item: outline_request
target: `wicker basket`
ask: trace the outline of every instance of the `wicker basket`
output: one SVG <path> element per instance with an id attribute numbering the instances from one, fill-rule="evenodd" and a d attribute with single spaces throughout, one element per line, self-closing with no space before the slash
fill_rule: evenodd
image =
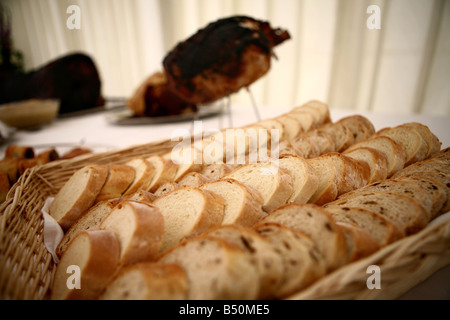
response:
<path id="1" fill-rule="evenodd" d="M 55 269 L 55 265 L 51 255 L 44 246 L 43 237 L 44 220 L 41 211 L 47 197 L 54 195 L 64 184 L 74 172 L 87 164 L 123 163 L 136 157 L 167 153 L 176 143 L 168 140 L 158 142 L 125 149 L 118 151 L 83 156 L 70 160 L 57 161 L 27 170 L 13 187 L 0 208 L 0 299 L 25 299 L 38 300 L 47 299 Z M 440 268 L 450 263 L 450 218 L 432 224 L 420 232 L 397 242 L 364 259 L 348 265 L 330 274 L 303 291 L 293 295 L 290 299 L 391 299 L 399 296 L 429 276 Z M 380 266 L 382 285 L 381 289 L 368 289 L 366 283 L 368 277 L 367 268 L 370 264 Z"/>

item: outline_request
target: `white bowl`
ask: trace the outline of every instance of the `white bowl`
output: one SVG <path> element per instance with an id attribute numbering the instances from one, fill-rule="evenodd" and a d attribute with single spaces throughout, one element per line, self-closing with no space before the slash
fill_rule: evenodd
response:
<path id="1" fill-rule="evenodd" d="M 54 121 L 58 114 L 60 104 L 59 100 L 49 99 L 42 100 L 38 99 L 32 99 L 0 105 L 0 121 L 1 121 L 8 126 L 20 129 L 34 129 L 50 123 Z"/>

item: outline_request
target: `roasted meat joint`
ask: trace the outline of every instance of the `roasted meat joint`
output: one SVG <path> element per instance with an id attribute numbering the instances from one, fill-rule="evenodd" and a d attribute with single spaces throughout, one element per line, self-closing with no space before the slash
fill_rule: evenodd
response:
<path id="1" fill-rule="evenodd" d="M 246 16 L 233 16 L 217 20 L 209 24 L 184 41 L 177 44 L 164 58 L 163 64 L 169 86 L 183 100 L 196 105 L 207 104 L 236 92 L 242 88 L 247 87 L 267 73 L 270 69 L 271 59 L 274 55 L 273 48 L 290 38 L 288 31 L 277 28 L 272 28 L 268 22 L 259 20 Z"/>

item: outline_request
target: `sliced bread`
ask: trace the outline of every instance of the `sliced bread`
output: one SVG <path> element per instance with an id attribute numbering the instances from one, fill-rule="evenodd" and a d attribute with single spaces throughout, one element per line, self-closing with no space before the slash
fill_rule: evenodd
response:
<path id="1" fill-rule="evenodd" d="M 378 213 L 364 208 L 341 206 L 334 206 L 330 204 L 325 206 L 325 208 L 333 217 L 336 223 L 342 223 L 351 224 L 359 227 L 368 233 L 376 240 L 380 247 L 383 247 L 391 243 L 404 237 L 404 233 L 400 231 L 396 224 L 386 217 Z"/>
<path id="2" fill-rule="evenodd" d="M 158 207 L 152 205 L 147 203 L 129 200 L 123 200 L 113 208 L 109 214 L 103 219 L 99 227 L 100 229 L 107 230 L 114 232 L 119 241 L 120 249 L 120 266 L 128 265 L 139 262 L 155 260 L 161 246 L 164 233 L 164 219 Z"/>
<path id="3" fill-rule="evenodd" d="M 51 300 L 90 300 L 98 298 L 105 286 L 114 275 L 118 267 L 119 257 L 119 243 L 113 232 L 104 230 L 90 230 L 81 232 L 70 242 L 59 263 L 56 268 L 51 291 Z"/>
<path id="4" fill-rule="evenodd" d="M 284 126 L 285 139 L 289 141 L 293 140 L 295 138 L 303 132 L 303 128 L 300 123 L 299 120 L 293 117 L 288 114 L 284 114 L 282 115 L 275 118 L 275 119 L 283 124 Z"/>
<path id="5" fill-rule="evenodd" d="M 252 229 L 236 225 L 225 225 L 217 228 L 214 228 L 206 232 L 207 236 L 219 237 L 240 247 L 250 258 L 255 266 L 255 270 L 258 274 L 260 290 L 258 296 L 259 299 L 268 299 L 273 297 L 273 292 L 280 282 L 283 276 L 282 257 L 276 252 L 274 247 L 270 245 L 270 243 L 258 233 Z"/>
<path id="6" fill-rule="evenodd" d="M 259 288 L 259 281 L 256 266 L 245 252 L 238 246 L 217 237 L 203 236 L 198 236 L 186 240 L 164 253 L 158 261 L 159 263 L 180 265 L 185 271 L 187 275 L 189 284 L 188 291 L 188 300 L 249 300 L 258 298 Z"/>
<path id="7" fill-rule="evenodd" d="M 284 169 L 288 172 L 292 179 L 293 192 L 292 193 L 287 202 L 292 202 L 307 203 L 314 193 L 318 187 L 319 182 L 314 170 L 310 164 L 303 158 L 299 156 L 284 154 L 286 155 L 281 155 L 278 161 L 279 166 Z"/>
<path id="8" fill-rule="evenodd" d="M 187 276 L 183 268 L 174 264 L 161 264 L 150 262 L 143 262 L 134 264 L 120 269 L 118 273 L 107 286 L 102 294 L 99 298 L 101 300 L 183 300 L 187 299 L 188 285 L 188 281 Z"/>
<path id="9" fill-rule="evenodd" d="M 224 200 L 219 196 L 209 191 L 196 188 L 186 187 L 181 187 L 170 192 L 156 199 L 152 204 L 159 208 L 164 218 L 164 233 L 160 253 L 176 245 L 182 240 L 190 236 L 194 236 L 212 227 L 217 226 L 222 224 L 224 212 Z"/>
<path id="10" fill-rule="evenodd" d="M 301 156 L 306 159 L 313 158 L 315 155 L 315 150 L 312 143 L 307 136 L 300 134 L 302 135 L 300 135 L 290 142 L 295 149 L 297 150 L 297 154 Z"/>
<path id="11" fill-rule="evenodd" d="M 335 150 L 333 151 L 342 152 L 351 146 L 354 142 L 354 138 L 352 132 L 346 126 L 341 123 L 335 122 L 337 123 L 329 123 L 324 125 L 319 128 L 326 132 L 330 138 L 334 141 Z"/>
<path id="12" fill-rule="evenodd" d="M 340 222 L 336 222 L 337 226 L 342 230 L 346 240 L 347 254 L 347 258 L 348 262 L 353 262 L 357 260 L 365 257 L 377 251 L 380 247 L 374 238 L 367 232 L 361 228 L 357 226 L 350 224 Z"/>
<path id="13" fill-rule="evenodd" d="M 370 183 L 385 179 L 387 178 L 388 173 L 388 169 L 387 160 L 383 153 L 375 149 L 368 147 L 360 147 L 343 152 L 343 155 L 365 164 L 369 167 L 369 177 L 368 182 Z"/>
<path id="14" fill-rule="evenodd" d="M 179 184 L 175 182 L 167 182 L 159 187 L 155 192 L 154 194 L 156 197 L 160 197 L 167 193 L 176 189 L 180 188 Z"/>
<path id="15" fill-rule="evenodd" d="M 154 172 L 153 177 L 148 186 L 147 190 L 151 192 L 155 192 L 163 183 L 174 181 L 176 173 L 177 173 L 178 167 L 175 163 L 158 155 L 154 155 L 145 159 L 154 167 Z"/>
<path id="16" fill-rule="evenodd" d="M 142 189 L 147 190 L 148 187 L 153 178 L 155 171 L 154 166 L 144 158 L 136 158 L 126 162 L 125 164 L 135 169 L 135 174 L 134 179 L 129 187 L 123 194 L 124 198 L 136 192 L 137 190 Z"/>
<path id="17" fill-rule="evenodd" d="M 134 180 L 135 176 L 135 170 L 133 167 L 126 165 L 108 165 L 108 175 L 106 181 L 96 198 L 95 203 L 102 201 L 116 198 L 120 198 L 122 195 L 129 187 Z"/>
<path id="18" fill-rule="evenodd" d="M 360 142 L 349 147 L 346 151 L 347 152 L 357 148 L 366 147 L 377 150 L 383 154 L 386 159 L 387 165 L 387 177 L 391 177 L 394 173 L 404 168 L 406 161 L 406 153 L 403 147 L 399 144 L 390 138 L 386 136 L 374 136 L 366 140 Z"/>
<path id="19" fill-rule="evenodd" d="M 342 231 L 335 223 L 331 215 L 322 207 L 312 204 L 288 204 L 272 211 L 258 223 L 273 222 L 303 233 L 309 236 L 326 262 L 327 271 L 331 271 L 336 269 L 348 262 L 345 258 L 347 250 L 345 237 Z"/>
<path id="20" fill-rule="evenodd" d="M 55 196 L 53 201 L 50 206 L 49 213 L 59 224 L 63 230 L 68 230 L 71 225 L 84 213 L 93 205 L 108 176 L 108 170 L 107 166 L 97 165 L 93 165 L 89 166 L 85 166 L 74 173 L 58 192 Z"/>
<path id="21" fill-rule="evenodd" d="M 201 185 L 210 181 L 211 180 L 204 175 L 198 172 L 190 172 L 186 174 L 178 181 L 178 185 L 182 187 L 197 187 Z"/>
<path id="22" fill-rule="evenodd" d="M 306 132 L 311 130 L 317 127 L 314 116 L 310 113 L 306 111 L 302 110 L 299 110 L 294 108 L 294 109 L 289 112 L 288 115 L 298 120 L 301 125 L 302 129 L 302 132 Z"/>
<path id="23" fill-rule="evenodd" d="M 275 164 L 269 163 L 252 163 L 241 166 L 224 177 L 231 178 L 251 187 L 260 193 L 263 199 L 263 210 L 268 212 L 281 205 L 286 204 L 293 192 L 292 178 L 286 171 Z"/>
<path id="24" fill-rule="evenodd" d="M 333 162 L 331 158 L 324 156 L 313 158 L 307 160 L 309 165 L 313 168 L 315 174 L 318 179 L 318 187 L 309 200 L 308 203 L 314 203 L 320 205 L 325 204 L 336 199 L 338 195 L 338 187 L 336 179 L 337 175 L 337 169 Z"/>
<path id="25" fill-rule="evenodd" d="M 406 166 L 419 161 L 426 159 L 428 152 L 428 145 L 426 142 L 418 132 L 412 128 L 407 126 L 398 126 L 396 127 L 390 127 L 384 128 L 378 131 L 375 135 L 385 136 L 389 137 L 401 145 L 404 149 L 406 153 L 406 160 L 405 164 Z"/>
<path id="26" fill-rule="evenodd" d="M 214 164 L 210 164 L 205 166 L 200 173 L 210 180 L 210 181 L 214 181 L 219 179 L 223 177 L 229 173 L 233 170 L 231 166 L 224 163 L 216 163 Z"/>
<path id="27" fill-rule="evenodd" d="M 60 257 L 67 247 L 71 240 L 81 232 L 91 229 L 98 229 L 102 221 L 112 210 L 121 200 L 115 199 L 113 200 L 107 200 L 101 201 L 92 206 L 89 210 L 79 217 L 65 233 L 64 236 L 56 248 L 55 253 Z"/>
<path id="28" fill-rule="evenodd" d="M 373 133 L 369 127 L 358 117 L 356 115 L 352 115 L 352 116 L 345 117 L 336 122 L 340 123 L 348 128 L 351 132 L 354 138 L 354 143 L 356 143 L 364 140 L 369 138 Z"/>
<path id="29" fill-rule="evenodd" d="M 272 290 L 272 298 L 284 298 L 310 285 L 321 277 L 326 273 L 326 267 L 323 258 L 317 250 L 312 240 L 305 234 L 272 222 L 268 222 L 258 224 L 253 228 L 267 240 L 274 249 L 280 256 L 282 260 L 283 272 L 283 276 L 279 284 Z"/>
<path id="30" fill-rule="evenodd" d="M 423 229 L 426 225 L 428 221 L 428 217 L 424 207 L 411 198 L 403 195 L 385 192 L 367 192 L 336 200 L 326 205 L 326 207 L 334 205 L 349 207 L 357 207 L 369 209 L 385 216 L 396 224 L 405 235 L 411 235 Z"/>
<path id="31" fill-rule="evenodd" d="M 209 191 L 222 197 L 224 201 L 224 214 L 222 224 L 235 224 L 248 227 L 253 226 L 261 217 L 263 200 L 259 192 L 248 186 L 236 180 L 223 178 L 223 179 L 207 183 L 200 186 L 200 189 Z"/>
<path id="32" fill-rule="evenodd" d="M 434 155 L 441 150 L 441 146 L 442 144 L 439 140 L 437 136 L 432 133 L 428 126 L 425 125 L 421 123 L 415 122 L 409 122 L 411 123 L 407 123 L 403 124 L 403 126 L 412 128 L 413 129 L 420 134 L 425 141 L 428 147 L 427 152 L 425 158 L 428 158 Z"/>

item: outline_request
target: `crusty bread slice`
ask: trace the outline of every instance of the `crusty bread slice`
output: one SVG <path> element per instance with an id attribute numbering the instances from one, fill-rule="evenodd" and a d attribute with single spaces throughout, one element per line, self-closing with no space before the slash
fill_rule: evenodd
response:
<path id="1" fill-rule="evenodd" d="M 223 177 L 229 173 L 233 170 L 231 166 L 224 163 L 213 163 L 215 164 L 210 164 L 205 166 L 200 173 L 206 177 L 211 181 L 214 181 L 219 179 Z"/>
<path id="2" fill-rule="evenodd" d="M 315 149 L 314 150 L 313 145 L 312 143 L 307 136 L 306 136 L 302 134 L 297 137 L 294 140 L 290 141 L 293 146 L 297 151 L 297 153 L 301 156 L 306 159 L 313 158 Z"/>
<path id="3" fill-rule="evenodd" d="M 349 207 L 357 207 L 369 209 L 385 216 L 396 224 L 405 235 L 411 235 L 423 229 L 426 225 L 428 221 L 427 214 L 422 206 L 410 197 L 392 193 L 384 192 L 367 192 L 336 200 L 326 206 L 327 207 L 333 205 Z"/>
<path id="4" fill-rule="evenodd" d="M 380 152 L 385 156 L 387 164 L 387 177 L 391 177 L 394 173 L 404 168 L 406 161 L 406 153 L 403 147 L 399 144 L 390 138 L 386 136 L 373 136 L 373 137 L 352 145 L 345 151 L 347 152 L 362 147 L 366 147 L 374 149 Z"/>
<path id="5" fill-rule="evenodd" d="M 85 166 L 74 173 L 58 192 L 50 206 L 49 213 L 60 225 L 63 230 L 67 230 L 75 221 L 93 205 L 108 176 L 108 170 L 107 166 L 97 165 L 92 165 L 90 166 Z"/>
<path id="6" fill-rule="evenodd" d="M 331 215 L 323 208 L 317 205 L 311 204 L 299 204 L 295 203 L 282 206 L 272 211 L 258 223 L 273 222 L 303 233 L 309 236 L 318 250 L 326 261 L 326 266 L 328 271 L 334 270 L 347 263 L 346 256 L 347 251 L 345 238 L 342 231 L 335 223 Z"/>
<path id="7" fill-rule="evenodd" d="M 188 281 L 187 276 L 184 270 L 181 266 L 173 264 L 160 264 L 152 262 L 143 262 L 134 264 L 120 269 L 118 273 L 107 286 L 102 294 L 99 298 L 101 300 L 184 300 L 187 298 L 188 286 Z"/>
<path id="8" fill-rule="evenodd" d="M 267 222 L 255 225 L 254 229 L 267 240 L 277 253 L 281 256 L 283 269 L 283 276 L 279 284 L 272 290 L 272 298 L 284 298 L 306 287 L 314 282 L 326 273 L 326 266 L 323 258 L 317 250 L 312 240 L 305 234 L 272 222 Z"/>
<path id="9" fill-rule="evenodd" d="M 419 162 L 414 163 L 406 167 L 395 174 L 393 178 L 410 173 L 421 171 L 435 171 L 443 173 L 450 176 L 450 170 L 449 161 L 441 160 L 443 159 L 433 157 Z"/>
<path id="10" fill-rule="evenodd" d="M 325 208 L 333 217 L 336 223 L 342 223 L 351 224 L 359 227 L 368 233 L 376 240 L 380 247 L 383 247 L 404 237 L 404 233 L 399 229 L 395 223 L 386 217 L 380 214 L 365 208 L 341 206 L 335 206 L 331 204 L 325 206 Z"/>
<path id="11" fill-rule="evenodd" d="M 209 191 L 222 197 L 224 201 L 224 214 L 222 224 L 235 224 L 249 227 L 253 225 L 261 218 L 263 199 L 259 192 L 248 186 L 236 180 L 224 178 L 213 182 L 206 183 L 199 187 L 200 189 Z"/>
<path id="12" fill-rule="evenodd" d="M 56 248 L 55 253 L 60 257 L 66 249 L 71 240 L 81 232 L 91 229 L 97 229 L 102 221 L 112 210 L 121 200 L 117 199 L 107 200 L 101 201 L 92 206 L 92 207 L 75 221 L 72 225 L 64 234 L 64 236 Z"/>
<path id="13" fill-rule="evenodd" d="M 324 156 L 313 158 L 307 160 L 313 169 L 315 174 L 318 179 L 318 186 L 316 190 L 307 203 L 314 203 L 320 205 L 322 205 L 331 201 L 335 200 L 338 195 L 338 187 L 336 179 L 337 175 L 337 169 L 333 162 L 331 158 Z"/>
<path id="14" fill-rule="evenodd" d="M 148 203 L 129 200 L 123 200 L 112 209 L 112 210 L 102 221 L 99 228 L 105 230 L 113 231 L 119 241 L 120 249 L 120 266 L 128 265 L 139 262 L 155 260 L 161 246 L 164 233 L 164 219 L 158 207 Z"/>
<path id="15" fill-rule="evenodd" d="M 148 202 L 146 203 L 151 203 L 157 198 L 156 195 L 148 191 L 141 189 L 139 189 L 134 193 L 126 197 L 122 198 L 123 199 L 130 200 Z"/>
<path id="16" fill-rule="evenodd" d="M 292 194 L 293 190 L 292 179 L 288 173 L 283 169 L 271 163 L 252 163 L 241 166 L 224 177 L 231 178 L 251 187 L 259 192 L 263 199 L 263 210 L 267 212 L 270 211 L 279 206 L 286 203 Z"/>
<path id="17" fill-rule="evenodd" d="M 155 192 L 154 194 L 157 198 L 162 196 L 169 192 L 174 190 L 180 188 L 180 186 L 178 183 L 174 182 L 167 182 L 159 187 Z"/>
<path id="18" fill-rule="evenodd" d="M 125 164 L 134 168 L 135 172 L 135 176 L 133 181 L 127 190 L 123 194 L 124 198 L 125 197 L 129 196 L 137 191 L 137 190 L 142 189 L 147 190 L 150 183 L 153 178 L 155 171 L 155 167 L 149 162 L 144 158 L 136 158 L 126 162 Z"/>
<path id="19" fill-rule="evenodd" d="M 303 156 L 302 152 L 297 149 L 292 143 L 287 140 L 284 140 L 280 142 L 278 146 L 278 156 L 285 155 L 283 154 L 294 155 L 298 155 L 303 157 Z"/>
<path id="20" fill-rule="evenodd" d="M 270 245 L 270 243 L 258 233 L 252 229 L 236 225 L 225 225 L 217 228 L 214 228 L 206 232 L 206 235 L 221 238 L 238 246 L 249 256 L 258 274 L 260 291 L 258 295 L 258 299 L 268 299 L 272 297 L 272 292 L 279 284 L 283 276 L 282 258 L 279 253 L 276 252 L 274 247 Z"/>
<path id="21" fill-rule="evenodd" d="M 371 235 L 361 228 L 355 225 L 340 222 L 336 222 L 337 226 L 342 230 L 344 235 L 346 239 L 347 254 L 347 258 L 348 262 L 352 262 L 365 257 L 377 251 L 380 247 L 376 241 Z"/>
<path id="22" fill-rule="evenodd" d="M 326 153 L 335 151 L 335 145 L 333 139 L 323 130 L 319 129 L 315 129 L 310 131 L 303 134 L 308 138 L 312 145 L 312 151 L 310 155 L 309 153 L 309 158 L 316 157 Z"/>
<path id="23" fill-rule="evenodd" d="M 70 242 L 59 263 L 56 268 L 51 291 L 51 300 L 87 300 L 96 299 L 113 276 L 118 267 L 119 257 L 119 243 L 113 232 L 104 230 L 91 230 L 81 232 Z"/>
<path id="24" fill-rule="evenodd" d="M 351 132 L 353 135 L 354 139 L 354 143 L 356 143 L 364 140 L 369 138 L 373 133 L 371 129 L 356 115 L 352 115 L 352 116 L 345 117 L 339 120 L 338 123 L 340 123 L 347 127 Z"/>
<path id="25" fill-rule="evenodd" d="M 299 120 L 293 117 L 288 114 L 284 114 L 282 115 L 275 118 L 275 119 L 282 123 L 284 126 L 285 139 L 289 141 L 293 140 L 295 138 L 303 132 L 303 128 L 300 123 Z"/>
<path id="26" fill-rule="evenodd" d="M 428 178 L 433 180 L 431 181 L 436 181 L 441 186 L 443 191 L 446 199 L 443 204 L 441 209 L 437 214 L 447 213 L 450 209 L 450 174 L 446 174 L 442 172 L 429 170 L 431 171 L 420 171 L 408 172 L 401 175 L 396 176 L 396 179 L 408 179 L 409 177 Z M 439 186 L 436 191 L 437 193 L 441 189 Z"/>
<path id="27" fill-rule="evenodd" d="M 178 185 L 182 187 L 197 187 L 201 185 L 210 181 L 206 176 L 198 172 L 190 172 L 186 174 L 178 181 Z"/>
<path id="28" fill-rule="evenodd" d="M 165 264 L 177 264 L 184 268 L 188 277 L 189 284 L 188 295 L 189 300 L 249 300 L 258 298 L 259 288 L 259 283 L 258 274 L 255 270 L 256 266 L 252 264 L 252 260 L 249 257 L 242 249 L 228 241 L 216 237 L 202 236 L 198 236 L 186 240 L 166 252 L 158 261 Z"/>
<path id="29" fill-rule="evenodd" d="M 263 127 L 270 133 L 269 137 L 271 135 L 273 131 L 271 130 L 278 130 L 278 136 L 279 140 L 283 140 L 286 139 L 286 135 L 285 130 L 286 132 L 285 126 L 282 122 L 277 119 L 273 118 L 274 119 L 266 119 L 256 122 L 255 124 Z"/>
<path id="30" fill-rule="evenodd" d="M 405 164 L 406 166 L 419 161 L 426 159 L 428 151 L 428 146 L 426 142 L 418 132 L 412 128 L 407 126 L 398 126 L 396 127 L 390 127 L 384 128 L 378 131 L 375 135 L 387 136 L 389 137 L 401 145 L 404 149 L 406 153 L 406 160 Z"/>
<path id="31" fill-rule="evenodd" d="M 422 197 L 416 195 L 412 196 L 419 202 L 423 204 L 430 214 L 430 220 L 436 218 L 442 211 L 448 200 L 446 188 L 444 184 L 438 180 L 433 178 L 429 176 L 424 177 L 416 176 L 411 176 L 409 177 L 402 177 L 398 179 L 398 181 L 411 182 L 420 185 L 423 189 L 426 195 L 427 196 L 423 198 L 430 198 L 431 206 L 426 200 L 420 201 Z"/>
<path id="32" fill-rule="evenodd" d="M 317 189 L 319 182 L 314 170 L 310 164 L 303 158 L 299 156 L 284 154 L 286 155 L 281 155 L 278 161 L 279 166 L 284 169 L 288 172 L 292 179 L 293 191 L 291 195 L 288 200 L 288 202 L 292 202 L 307 203 Z"/>
<path id="33" fill-rule="evenodd" d="M 370 183 L 385 179 L 387 178 L 388 173 L 388 169 L 387 160 L 383 153 L 375 149 L 368 147 L 361 147 L 342 152 L 344 153 L 342 154 L 357 161 L 368 164 L 369 170 L 369 177 L 368 182 Z"/>
<path id="34" fill-rule="evenodd" d="M 156 199 L 152 204 L 159 208 L 164 218 L 164 233 L 160 253 L 178 244 L 181 240 L 190 236 L 194 236 L 212 227 L 217 226 L 222 224 L 224 212 L 224 200 L 219 196 L 209 191 L 196 188 L 186 187 L 181 187 L 170 192 Z"/>
<path id="35" fill-rule="evenodd" d="M 154 167 L 154 172 L 153 177 L 149 184 L 147 188 L 148 191 L 153 192 L 157 190 L 161 185 L 167 182 L 174 181 L 176 173 L 177 173 L 178 167 L 175 163 L 170 160 L 166 159 L 159 155 L 154 155 L 145 159 Z"/>
<path id="36" fill-rule="evenodd" d="M 289 112 L 288 115 L 298 120 L 301 125 L 302 129 L 302 132 L 306 132 L 311 130 L 317 127 L 314 116 L 309 112 L 308 111 L 298 110 L 294 108 L 294 109 Z"/>
<path id="37" fill-rule="evenodd" d="M 345 155 L 335 152 L 323 154 L 322 158 L 330 158 L 336 168 L 336 180 L 338 196 L 340 195 L 362 187 L 368 184 L 370 177 L 370 170 L 368 166 L 365 162 L 354 159 Z"/>
<path id="38" fill-rule="evenodd" d="M 187 145 L 182 144 L 173 148 L 172 152 L 163 155 L 162 157 L 167 160 L 171 161 L 178 166 L 177 171 L 172 181 L 178 182 L 186 173 L 191 172 L 200 172 L 203 167 L 203 157 L 202 150 L 197 149 L 194 145 Z"/>
<path id="39" fill-rule="evenodd" d="M 441 150 L 441 146 L 442 144 L 434 133 L 432 133 L 428 126 L 424 125 L 424 124 L 416 122 L 409 122 L 411 123 L 406 123 L 401 126 L 403 126 L 411 128 L 421 135 L 428 147 L 427 152 L 425 158 L 428 158 L 434 155 Z"/>
<path id="40" fill-rule="evenodd" d="M 122 195 L 129 187 L 134 180 L 135 176 L 135 170 L 133 167 L 126 165 L 108 165 L 108 175 L 106 181 L 96 198 L 95 203 L 102 201 L 116 198 L 120 198 Z"/>
<path id="41" fill-rule="evenodd" d="M 425 189 L 425 183 L 431 188 L 433 187 L 428 185 L 432 182 L 423 181 L 420 183 L 411 179 L 409 180 L 385 179 L 371 184 L 359 189 L 340 196 L 339 199 L 348 197 L 367 192 L 381 192 L 394 193 L 406 196 L 412 198 L 424 208 L 430 221 L 436 213 L 434 206 L 436 205 L 435 200 Z M 441 201 L 439 205 L 443 205 Z"/>
<path id="42" fill-rule="evenodd" d="M 315 100 L 311 100 L 297 107 L 293 108 L 294 109 L 292 111 L 296 112 L 297 111 L 310 113 L 313 116 L 315 125 L 317 126 L 322 125 L 322 124 L 331 122 L 331 119 L 328 106 L 327 104 L 321 101 Z"/>
<path id="43" fill-rule="evenodd" d="M 341 123 L 337 122 L 333 123 L 329 123 L 324 125 L 319 128 L 326 132 L 330 138 L 334 141 L 335 150 L 333 151 L 342 152 L 351 146 L 354 142 L 354 138 L 352 132 L 346 126 Z"/>

